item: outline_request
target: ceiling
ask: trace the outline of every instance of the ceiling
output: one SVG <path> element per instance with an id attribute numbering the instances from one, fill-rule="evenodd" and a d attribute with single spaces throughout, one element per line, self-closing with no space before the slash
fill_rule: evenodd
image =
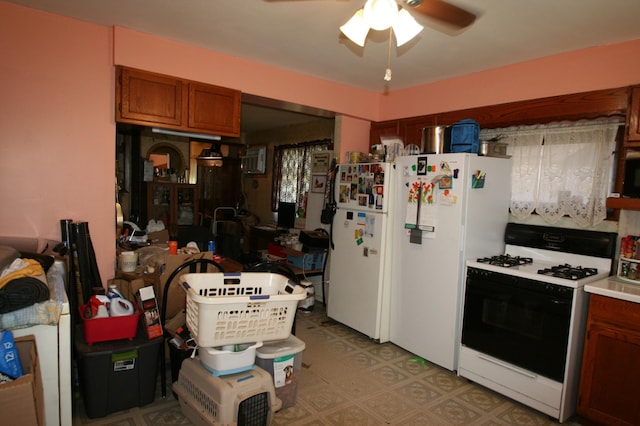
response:
<path id="1" fill-rule="evenodd" d="M 434 20 L 413 12 L 414 17 L 426 28 L 415 39 L 398 48 L 391 46 L 390 54 L 391 82 L 383 81 L 389 53 L 389 32 L 371 31 L 363 48 L 356 45 L 341 35 L 339 29 L 365 1 L 358 0 L 110 0 L 7 0 L 13 3 L 104 25 L 116 25 L 290 70 L 338 83 L 382 93 L 569 51 L 630 40 L 640 39 L 640 0 L 452 0 L 448 2 L 478 15 L 476 22 L 464 30 L 455 31 Z M 291 125 L 310 118 L 298 113 L 280 117 Z M 279 118 L 269 117 L 262 120 L 270 124 Z M 243 114 L 243 122 L 251 117 Z"/>

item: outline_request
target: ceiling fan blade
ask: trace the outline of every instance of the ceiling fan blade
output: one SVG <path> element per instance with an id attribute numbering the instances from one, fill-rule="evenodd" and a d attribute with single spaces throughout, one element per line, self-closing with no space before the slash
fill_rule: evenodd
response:
<path id="1" fill-rule="evenodd" d="M 403 3 L 410 7 L 412 10 L 434 19 L 439 20 L 459 28 L 464 28 L 472 24 L 477 16 L 458 7 L 441 0 L 424 0 L 420 1 L 412 0 L 403 0 Z"/>

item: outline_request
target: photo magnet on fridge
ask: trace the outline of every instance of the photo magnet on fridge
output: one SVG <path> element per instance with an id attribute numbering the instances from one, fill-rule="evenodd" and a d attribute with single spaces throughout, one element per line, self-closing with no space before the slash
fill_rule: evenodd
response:
<path id="1" fill-rule="evenodd" d="M 427 157 L 419 157 L 417 161 L 417 175 L 426 175 L 427 173 Z"/>

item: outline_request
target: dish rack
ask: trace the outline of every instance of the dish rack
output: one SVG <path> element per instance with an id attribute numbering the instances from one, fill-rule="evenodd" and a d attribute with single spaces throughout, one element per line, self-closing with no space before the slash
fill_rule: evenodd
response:
<path id="1" fill-rule="evenodd" d="M 184 273 L 179 279 L 180 286 L 186 293 L 186 324 L 199 347 L 216 347 L 227 345 L 288 339 L 290 335 L 297 308 L 298 302 L 306 297 L 306 290 L 292 281 L 280 274 L 257 272 L 246 273 Z"/>

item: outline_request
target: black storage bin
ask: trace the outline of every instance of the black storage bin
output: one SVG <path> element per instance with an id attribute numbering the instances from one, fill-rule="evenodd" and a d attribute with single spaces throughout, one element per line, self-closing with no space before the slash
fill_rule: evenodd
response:
<path id="1" fill-rule="evenodd" d="M 82 394 L 86 413 L 89 418 L 103 417 L 111 413 L 149 404 L 154 402 L 160 349 L 164 339 L 160 337 L 152 340 L 148 339 L 144 331 L 139 330 L 135 339 L 96 343 L 91 346 L 87 345 L 83 337 L 82 326 L 78 324 L 75 335 L 75 342 L 76 358 Z"/>

